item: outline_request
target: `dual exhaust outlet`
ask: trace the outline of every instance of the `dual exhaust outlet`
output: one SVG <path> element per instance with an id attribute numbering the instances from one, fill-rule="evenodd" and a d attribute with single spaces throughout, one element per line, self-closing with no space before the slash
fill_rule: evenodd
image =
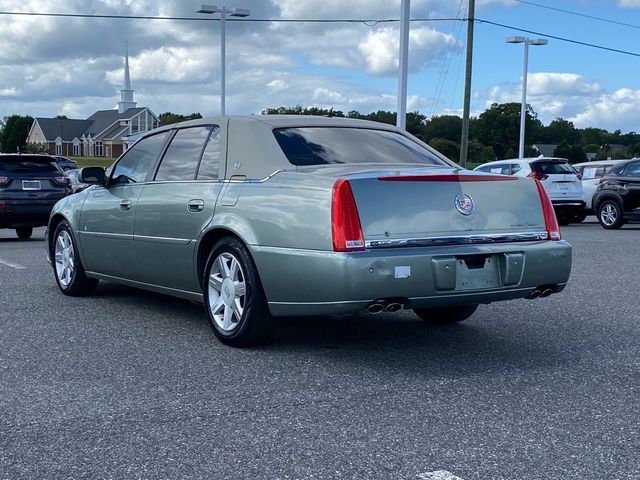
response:
<path id="1" fill-rule="evenodd" d="M 373 314 L 377 314 L 383 312 L 395 312 L 400 310 L 403 308 L 403 304 L 397 301 L 389 300 L 376 300 L 370 304 L 367 308 L 367 312 Z"/>
<path id="2" fill-rule="evenodd" d="M 539 286 L 525 298 L 530 299 L 543 298 L 547 297 L 552 294 L 555 293 L 555 289 L 551 286 Z"/>

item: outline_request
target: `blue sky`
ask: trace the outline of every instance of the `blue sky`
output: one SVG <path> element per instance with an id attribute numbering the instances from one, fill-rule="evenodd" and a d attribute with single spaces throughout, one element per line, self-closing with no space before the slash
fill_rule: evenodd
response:
<path id="1" fill-rule="evenodd" d="M 3 43 L 0 47 L 0 115 L 19 114 L 37 116 L 63 115 L 82 119 L 95 111 L 114 107 L 122 87 L 124 42 L 129 41 L 131 76 L 137 102 L 157 112 L 219 114 L 219 22 L 36 17 L 3 14 Z M 270 23 L 227 22 L 227 113 L 254 114 L 267 107 L 302 105 L 364 112 L 396 109 L 398 23 L 381 23 L 370 26 L 358 23 Z M 530 47 L 528 100 L 545 124 L 557 116 L 570 120 L 580 127 L 591 126 L 626 132 L 640 130 L 640 57 L 609 52 L 550 38 L 548 46 Z M 477 0 L 476 18 L 555 36 L 640 53 L 640 0 Z M 462 112 L 466 24 L 459 21 L 411 22 L 409 108 L 427 115 Z M 520 101 L 523 46 L 504 43 L 508 35 L 538 36 L 479 22 L 475 26 L 472 112 L 477 115 L 493 102 Z M 253 19 L 392 19 L 400 16 L 400 0 L 227 0 L 227 7 L 251 8 Z M 0 11 L 198 17 L 199 0 L 0 0 Z M 411 0 L 411 18 L 465 18 L 468 0 Z M 543 8 L 530 3 L 634 25 L 624 26 Z"/>

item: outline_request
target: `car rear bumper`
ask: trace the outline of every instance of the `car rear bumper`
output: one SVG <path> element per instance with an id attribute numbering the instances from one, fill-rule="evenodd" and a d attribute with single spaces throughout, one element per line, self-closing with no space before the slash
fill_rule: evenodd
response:
<path id="1" fill-rule="evenodd" d="M 406 308 L 423 308 L 441 306 L 486 303 L 527 297 L 542 286 L 558 293 L 564 288 L 569 278 L 572 260 L 572 247 L 565 241 L 541 241 L 492 245 L 410 248 L 370 250 L 351 254 L 254 246 L 250 249 L 259 272 L 272 315 L 281 316 L 297 316 L 354 313 L 364 310 L 377 300 L 387 300 L 401 303 Z M 468 267 L 465 259 L 474 256 L 489 259 L 482 268 Z"/>
<path id="2" fill-rule="evenodd" d="M 586 206 L 586 202 L 582 200 L 555 200 L 551 199 L 556 214 L 566 214 L 579 213 L 583 212 Z"/>
<path id="3" fill-rule="evenodd" d="M 58 199 L 51 201 L 32 203 L 24 201 L 19 202 L 17 201 L 0 200 L 0 228 L 35 227 L 43 226 L 47 225 L 50 212 Z"/>

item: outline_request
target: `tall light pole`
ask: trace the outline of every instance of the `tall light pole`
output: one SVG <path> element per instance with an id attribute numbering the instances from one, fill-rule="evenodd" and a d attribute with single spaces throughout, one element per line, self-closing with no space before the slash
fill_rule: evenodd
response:
<path id="1" fill-rule="evenodd" d="M 226 55 L 225 50 L 225 38 L 226 34 L 225 29 L 225 24 L 226 16 L 228 15 L 236 17 L 246 17 L 250 15 L 250 10 L 238 8 L 228 9 L 224 6 L 220 8 L 210 5 L 204 5 L 204 3 L 196 13 L 210 14 L 221 13 L 220 23 L 221 27 L 220 29 L 221 35 L 220 47 L 221 55 L 221 115 L 225 116 L 225 94 L 226 90 L 225 79 L 225 59 Z"/>
<path id="2" fill-rule="evenodd" d="M 528 73 L 528 49 L 529 45 L 546 45 L 549 40 L 541 38 L 534 39 L 530 39 L 526 37 L 515 36 L 506 38 L 506 43 L 524 43 L 524 59 L 523 66 L 522 89 L 521 111 L 520 126 L 519 151 L 519 158 L 524 158 L 525 131 L 526 109 L 527 71 Z"/>
<path id="3" fill-rule="evenodd" d="M 401 14 L 400 37 L 399 64 L 398 89 L 397 108 L 397 120 L 396 125 L 400 128 L 406 130 L 406 111 L 407 89 L 408 57 L 409 32 L 410 26 L 410 0 L 401 0 Z"/>

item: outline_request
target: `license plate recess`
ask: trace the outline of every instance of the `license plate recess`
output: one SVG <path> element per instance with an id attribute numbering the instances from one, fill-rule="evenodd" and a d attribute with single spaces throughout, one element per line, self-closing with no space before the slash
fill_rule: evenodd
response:
<path id="1" fill-rule="evenodd" d="M 41 182 L 38 180 L 23 180 L 22 183 L 22 189 L 25 190 L 41 190 Z"/>
<path id="2" fill-rule="evenodd" d="M 461 291 L 491 289 L 516 285 L 521 281 L 524 263 L 524 252 L 510 252 L 509 253 L 481 254 L 439 257 L 433 257 L 431 263 L 434 285 L 437 290 Z"/>

